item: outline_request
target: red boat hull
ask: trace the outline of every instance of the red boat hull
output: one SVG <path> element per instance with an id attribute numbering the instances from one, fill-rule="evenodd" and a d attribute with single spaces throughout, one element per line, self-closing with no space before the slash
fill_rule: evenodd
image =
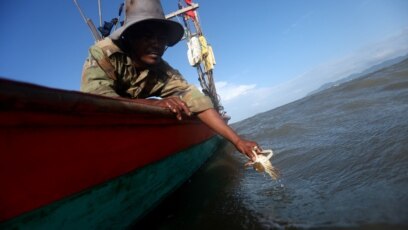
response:
<path id="1" fill-rule="evenodd" d="M 135 170 L 209 139 L 216 134 L 197 120 L 191 118 L 181 122 L 176 120 L 172 114 L 163 109 L 135 103 L 129 100 L 115 99 L 69 91 L 52 89 L 0 79 L 0 179 L 2 186 L 0 190 L 0 221 L 4 221 L 61 199 Z"/>

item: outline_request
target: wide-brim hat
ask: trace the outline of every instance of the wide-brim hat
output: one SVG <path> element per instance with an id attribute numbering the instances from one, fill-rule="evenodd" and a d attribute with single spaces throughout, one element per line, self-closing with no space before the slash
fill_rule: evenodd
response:
<path id="1" fill-rule="evenodd" d="M 126 16 L 125 21 L 122 27 L 115 31 L 109 37 L 114 40 L 118 40 L 122 38 L 126 31 L 129 31 L 130 28 L 146 23 L 159 23 L 166 28 L 168 46 L 172 46 L 182 39 L 184 33 L 184 29 L 180 23 L 170 20 L 165 19 L 165 16 L 161 5 L 160 0 L 126 0 Z"/>

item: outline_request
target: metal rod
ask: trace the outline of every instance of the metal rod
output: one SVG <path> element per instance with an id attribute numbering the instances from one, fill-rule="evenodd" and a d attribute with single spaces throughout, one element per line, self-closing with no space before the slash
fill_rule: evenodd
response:
<path id="1" fill-rule="evenodd" d="M 95 40 L 97 41 L 102 40 L 102 37 L 98 32 L 93 22 L 89 17 L 87 20 L 87 23 L 90 29 L 92 34 L 93 34 Z"/>
<path id="2" fill-rule="evenodd" d="M 102 27 L 102 17 L 101 4 L 101 0 L 98 0 L 98 4 L 99 18 L 100 27 Z"/>
<path id="3" fill-rule="evenodd" d="M 192 5 L 181 9 L 174 12 L 166 15 L 166 19 L 170 19 L 174 17 L 184 13 L 188 11 L 197 9 L 200 6 L 196 3 L 193 3 Z"/>
<path id="4" fill-rule="evenodd" d="M 84 22 L 87 23 L 87 19 L 79 5 L 76 0 L 73 0 L 75 5 L 76 5 L 80 13 L 82 18 L 83 18 Z"/>
<path id="5" fill-rule="evenodd" d="M 94 24 L 91 19 L 86 17 L 83 12 L 78 3 L 76 0 L 73 0 L 73 1 L 77 7 L 81 15 L 81 16 L 90 29 L 93 36 L 96 41 L 98 41 L 102 39 L 101 35 L 98 32 Z"/>

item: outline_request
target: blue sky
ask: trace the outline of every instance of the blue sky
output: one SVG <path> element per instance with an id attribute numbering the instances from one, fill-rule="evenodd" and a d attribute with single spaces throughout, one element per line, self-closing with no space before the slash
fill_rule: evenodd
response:
<path id="1" fill-rule="evenodd" d="M 204 34 L 213 47 L 217 63 L 214 74 L 223 104 L 234 122 L 298 99 L 327 82 L 333 81 L 362 70 L 381 61 L 408 53 L 408 1 L 404 0 L 274 0 L 240 1 L 226 0 L 222 1 L 196 0 L 200 5 L 199 14 Z M 0 76 L 11 79 L 57 88 L 72 90 L 78 90 L 83 62 L 87 55 L 87 50 L 93 43 L 92 37 L 75 6 L 71 0 L 57 1 L 48 0 L 36 1 L 32 0 L 22 1 L 0 1 L 0 23 L 2 30 L 0 41 Z M 183 74 L 188 81 L 198 85 L 196 71 L 188 65 L 186 54 L 186 43 L 183 41 L 173 47 L 169 48 L 164 58 Z M 102 0 L 102 10 L 105 21 L 116 16 L 121 0 Z M 86 14 L 98 25 L 97 0 L 78 0 Z M 177 9 L 177 0 L 162 0 L 164 10 L 168 13 Z"/>

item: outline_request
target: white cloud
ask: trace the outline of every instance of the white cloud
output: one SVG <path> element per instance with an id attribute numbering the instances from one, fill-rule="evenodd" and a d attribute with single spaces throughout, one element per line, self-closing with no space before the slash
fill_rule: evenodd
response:
<path id="1" fill-rule="evenodd" d="M 221 98 L 222 101 L 227 102 L 232 100 L 235 98 L 245 95 L 256 87 L 256 84 L 246 85 L 240 85 L 230 84 L 226 82 L 217 82 L 215 83 L 217 90 L 217 92 Z"/>

